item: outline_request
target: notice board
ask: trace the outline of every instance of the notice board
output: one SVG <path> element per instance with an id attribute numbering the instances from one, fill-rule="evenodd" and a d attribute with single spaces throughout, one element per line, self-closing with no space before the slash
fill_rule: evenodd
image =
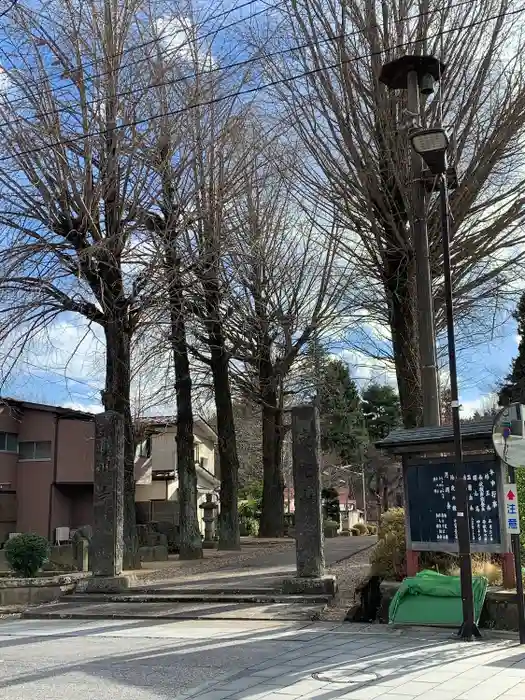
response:
<path id="1" fill-rule="evenodd" d="M 456 469 L 453 461 L 440 461 L 433 459 L 407 465 L 405 469 L 405 496 L 408 503 L 408 524 L 410 545 L 413 549 L 441 551 L 457 551 L 456 490 Z M 496 552 L 503 551 L 502 523 L 503 485 L 500 461 L 481 459 L 465 462 L 465 470 L 469 502 L 469 521 L 472 549 L 476 551 Z"/>

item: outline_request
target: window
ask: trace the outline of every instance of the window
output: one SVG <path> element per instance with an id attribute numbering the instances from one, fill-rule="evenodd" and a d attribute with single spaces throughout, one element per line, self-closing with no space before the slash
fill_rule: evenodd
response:
<path id="1" fill-rule="evenodd" d="M 16 434 L 10 433 L 0 432 L 0 452 L 18 452 L 18 439 Z"/>
<path id="2" fill-rule="evenodd" d="M 46 461 L 51 459 L 51 441 L 40 441 L 36 442 L 19 442 L 19 459 L 27 461 Z"/>

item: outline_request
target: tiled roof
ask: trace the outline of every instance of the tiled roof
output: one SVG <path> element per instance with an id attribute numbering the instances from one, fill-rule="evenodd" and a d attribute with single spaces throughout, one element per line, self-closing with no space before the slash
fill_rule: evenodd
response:
<path id="1" fill-rule="evenodd" d="M 453 429 L 451 425 L 446 426 L 406 429 L 398 429 L 393 431 L 385 438 L 376 443 L 376 447 L 384 449 L 413 445 L 424 444 L 434 444 L 453 440 Z M 466 421 L 461 423 L 461 431 L 463 439 L 468 440 L 491 438 L 493 427 L 493 419 L 489 418 L 478 421 Z"/>

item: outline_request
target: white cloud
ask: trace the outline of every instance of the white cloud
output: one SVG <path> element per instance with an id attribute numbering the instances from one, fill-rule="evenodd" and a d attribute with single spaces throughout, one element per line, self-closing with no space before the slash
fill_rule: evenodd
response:
<path id="1" fill-rule="evenodd" d="M 166 53 L 165 60 L 169 61 L 178 60 L 183 60 L 191 64 L 197 63 L 200 69 L 211 69 L 214 65 L 214 61 L 209 47 L 205 45 L 199 39 L 197 31 L 189 18 L 185 17 L 160 17 L 156 23 L 156 28 L 159 33 L 161 41 Z"/>
<path id="2" fill-rule="evenodd" d="M 336 355 L 338 357 L 348 364 L 352 377 L 361 389 L 371 383 L 387 384 L 397 388 L 397 382 L 395 370 L 392 364 L 385 360 L 380 360 L 371 357 L 357 350 L 346 349 Z"/>
<path id="3" fill-rule="evenodd" d="M 97 414 L 103 411 L 103 408 L 101 404 L 88 403 L 78 402 L 65 402 L 63 405 L 64 408 L 69 408 L 76 411 L 80 411 Z"/>
<path id="4" fill-rule="evenodd" d="M 463 401 L 460 396 L 461 410 L 460 408 L 461 418 L 471 418 L 477 411 L 481 413 L 491 410 L 493 407 L 497 407 L 498 397 L 496 393 L 488 393 L 480 396 L 474 399 Z"/>

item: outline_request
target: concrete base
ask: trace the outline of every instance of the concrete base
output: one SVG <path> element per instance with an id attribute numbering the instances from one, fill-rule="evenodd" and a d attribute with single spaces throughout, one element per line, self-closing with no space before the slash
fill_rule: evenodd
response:
<path id="1" fill-rule="evenodd" d="M 118 576 L 108 577 L 97 576 L 90 578 L 87 582 L 83 590 L 88 593 L 98 592 L 103 593 L 117 593 L 128 590 L 130 587 L 130 577 L 123 575 Z"/>
<path id="2" fill-rule="evenodd" d="M 297 577 L 283 580 L 282 589 L 283 594 L 302 595 L 309 595 L 313 594 L 322 595 L 335 596 L 337 592 L 337 581 L 335 576 L 325 576 L 317 578 Z"/>
<path id="3" fill-rule="evenodd" d="M 71 574 L 73 575 L 45 576 L 34 578 L 12 578 L 0 579 L 0 607 L 7 606 L 21 606 L 52 602 L 76 590 L 78 584 L 82 582 L 83 578 L 82 574 Z"/>

